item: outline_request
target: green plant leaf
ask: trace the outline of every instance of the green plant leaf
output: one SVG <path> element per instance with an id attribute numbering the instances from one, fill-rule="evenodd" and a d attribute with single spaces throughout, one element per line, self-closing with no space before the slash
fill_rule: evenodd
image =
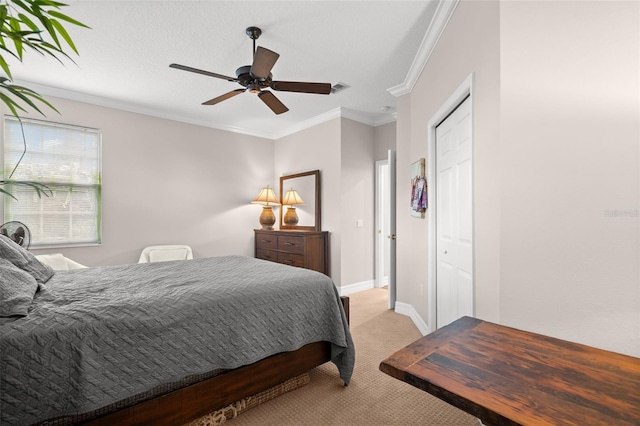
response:
<path id="1" fill-rule="evenodd" d="M 65 50 L 72 51 L 78 55 L 77 47 L 64 25 L 68 24 L 86 28 L 90 28 L 81 22 L 61 12 L 60 9 L 68 5 L 62 2 L 51 0 L 0 0 L 0 68 L 9 79 L 1 80 L 0 87 L 0 100 L 17 116 L 20 111 L 26 112 L 24 106 L 31 108 L 44 115 L 36 103 L 41 103 L 57 111 L 52 105 L 34 91 L 10 83 L 12 77 L 9 63 L 4 59 L 10 55 L 22 62 L 25 52 L 32 51 L 44 56 L 50 56 L 62 64 L 62 58 L 73 60 Z"/>
<path id="2" fill-rule="evenodd" d="M 19 115 L 16 109 L 17 108 L 24 112 L 26 112 L 26 110 L 19 105 L 12 99 L 5 95 L 4 93 L 0 92 L 0 98 L 11 111 L 15 116 L 19 116 Z"/>
<path id="3" fill-rule="evenodd" d="M 43 195 L 48 197 L 53 195 L 52 190 L 46 185 L 41 183 L 29 181 L 15 181 L 5 181 L 10 184 L 21 186 L 25 186 L 33 188 L 36 192 L 40 199 Z"/>
<path id="4" fill-rule="evenodd" d="M 18 6 L 24 10 L 29 13 L 33 13 L 33 7 L 30 7 L 22 1 L 20 0 L 13 0 L 10 2 Z"/>
<path id="5" fill-rule="evenodd" d="M 74 25 L 89 29 L 90 29 L 90 27 L 68 16 L 54 10 L 50 10 L 52 11 L 49 11 L 49 15 L 65 21 Z"/>
<path id="6" fill-rule="evenodd" d="M 9 192 L 1 188 L 0 189 L 0 193 L 5 194 L 9 196 L 15 200 L 17 201 L 17 198 Z M 4 181 L 0 181 L 0 185 L 4 184 Z"/>
<path id="7" fill-rule="evenodd" d="M 39 198 L 43 198 L 41 197 L 44 196 L 48 197 L 53 196 L 53 192 L 50 187 L 44 184 L 37 182 L 30 181 L 12 180 L 4 180 L 0 181 L 0 185 L 5 186 L 13 186 L 11 185 L 20 186 L 25 186 L 34 189 Z M 0 192 L 4 193 L 8 195 L 17 200 L 16 197 L 7 191 L 0 188 Z"/>
<path id="8" fill-rule="evenodd" d="M 2 23 L 3 24 L 8 14 L 8 9 L 7 5 L 3 4 L 1 5 L 0 6 L 0 23 Z"/>
<path id="9" fill-rule="evenodd" d="M 9 67 L 4 58 L 0 55 L 0 66 L 7 76 L 10 78 L 12 77 L 11 74 Z"/>
<path id="10" fill-rule="evenodd" d="M 78 51 L 71 38 L 63 26 L 57 21 L 52 19 L 50 22 L 53 28 L 55 28 L 59 34 L 60 34 L 75 53 L 78 54 Z"/>
<path id="11" fill-rule="evenodd" d="M 21 21 L 26 25 L 35 33 L 40 33 L 40 31 L 36 24 L 26 15 L 22 13 L 19 13 L 18 16 Z"/>
<path id="12" fill-rule="evenodd" d="M 62 47 L 59 40 L 56 32 L 54 28 L 51 23 L 51 21 L 48 17 L 44 16 L 40 19 L 45 28 L 47 32 L 51 37 L 52 38 L 59 49 L 62 49 Z"/>
<path id="13" fill-rule="evenodd" d="M 24 37 L 19 33 L 21 32 L 20 23 L 16 18 L 9 17 L 9 22 L 12 32 L 12 37 L 16 50 L 18 56 L 22 61 L 23 54 L 22 56 L 23 50 L 22 40 Z"/>
<path id="14" fill-rule="evenodd" d="M 4 78 L 0 78 L 0 88 L 4 89 L 16 97 L 22 100 L 39 113 L 44 116 L 45 115 L 29 97 L 34 99 L 36 101 L 43 103 L 54 111 L 60 113 L 55 107 L 36 92 L 28 88 L 19 85 L 7 84 L 8 79 Z M 15 116 L 19 116 L 14 108 L 16 107 L 25 112 L 27 111 L 12 99 L 0 92 L 0 98 L 11 110 Z"/>
<path id="15" fill-rule="evenodd" d="M 16 86 L 12 85 L 5 88 L 10 91 L 9 92 L 15 96 L 16 96 L 22 100 L 30 106 L 35 109 L 42 114 L 42 113 L 37 107 L 28 97 L 29 93 L 30 94 L 28 90 L 24 90 L 20 86 Z"/>

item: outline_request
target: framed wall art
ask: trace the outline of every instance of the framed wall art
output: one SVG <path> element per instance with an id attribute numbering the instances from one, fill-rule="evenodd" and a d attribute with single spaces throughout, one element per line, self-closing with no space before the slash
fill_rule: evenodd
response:
<path id="1" fill-rule="evenodd" d="M 425 174 L 425 159 L 422 158 L 411 164 L 410 174 L 411 178 L 411 202 L 410 213 L 412 217 L 424 218 L 427 207 L 427 184 Z"/>

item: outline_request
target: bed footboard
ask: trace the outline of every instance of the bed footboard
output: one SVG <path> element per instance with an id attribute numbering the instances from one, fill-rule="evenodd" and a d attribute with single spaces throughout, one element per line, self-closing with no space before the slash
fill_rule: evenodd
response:
<path id="1" fill-rule="evenodd" d="M 310 370 L 330 360 L 330 342 L 316 342 L 305 346 L 295 351 L 278 354 L 252 364 L 215 377 L 119 411 L 96 419 L 85 424 L 94 426 L 121 425 L 181 425 L 221 408 L 241 399 L 258 393 Z"/>
<path id="2" fill-rule="evenodd" d="M 110 426 L 116 424 L 125 426 L 140 425 L 182 425 L 239 400 L 261 392 L 308 371 L 329 361 L 331 356 L 331 344 L 327 342 L 317 342 L 306 345 L 295 351 L 277 354 L 252 364 L 197 383 L 90 421 L 82 424 L 94 426 Z M 349 297 L 344 296 L 340 298 L 349 322 Z"/>
<path id="3" fill-rule="evenodd" d="M 346 315 L 347 322 L 350 323 L 350 300 L 348 296 L 341 296 L 340 298 L 343 305 L 344 310 Z"/>

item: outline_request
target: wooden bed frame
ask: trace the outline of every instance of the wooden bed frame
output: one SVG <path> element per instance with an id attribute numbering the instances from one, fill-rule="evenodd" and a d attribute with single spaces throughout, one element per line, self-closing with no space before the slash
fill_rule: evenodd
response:
<path id="1" fill-rule="evenodd" d="M 296 351 L 280 353 L 254 363 L 154 398 L 89 421 L 82 424 L 94 426 L 130 425 L 167 425 L 180 426 L 241 399 L 261 392 L 308 371 L 329 361 L 331 353 L 331 344 L 327 342 L 315 342 L 304 346 Z M 348 320 L 349 320 L 349 297 L 340 297 Z"/>

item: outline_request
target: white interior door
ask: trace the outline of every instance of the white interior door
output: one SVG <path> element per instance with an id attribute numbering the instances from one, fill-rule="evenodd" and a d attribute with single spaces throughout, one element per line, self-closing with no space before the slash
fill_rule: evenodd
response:
<path id="1" fill-rule="evenodd" d="M 437 329 L 465 315 L 470 316 L 474 315 L 472 216 L 473 183 L 472 166 L 472 135 L 471 102 L 468 97 L 440 124 L 436 127 L 436 224 L 436 303 Z"/>
<path id="2" fill-rule="evenodd" d="M 390 255 L 390 240 L 388 237 L 390 234 L 390 215 L 389 211 L 391 207 L 389 199 L 390 188 L 389 181 L 389 164 L 388 159 L 376 161 L 376 205 L 375 209 L 376 223 L 375 256 L 375 288 L 382 288 L 389 285 Z"/>
<path id="3" fill-rule="evenodd" d="M 389 208 L 388 212 L 389 218 L 389 232 L 388 236 L 389 244 L 389 275 L 388 284 L 389 288 L 388 307 L 391 309 L 395 309 L 396 297 L 396 152 L 391 150 L 388 151 L 389 193 Z"/>

